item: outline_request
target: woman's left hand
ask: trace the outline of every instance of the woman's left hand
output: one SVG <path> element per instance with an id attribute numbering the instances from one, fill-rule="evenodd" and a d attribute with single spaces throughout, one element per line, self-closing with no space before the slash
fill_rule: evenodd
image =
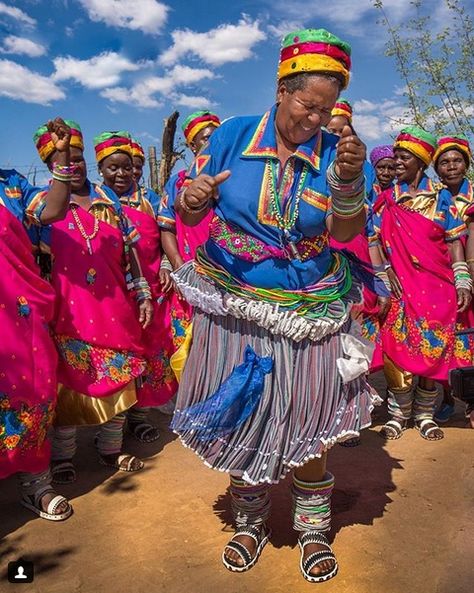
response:
<path id="1" fill-rule="evenodd" d="M 457 289 L 457 303 L 458 307 L 457 311 L 460 313 L 466 311 L 470 304 L 472 299 L 472 295 L 470 291 L 464 288 Z"/>
<path id="2" fill-rule="evenodd" d="M 337 145 L 335 167 L 335 171 L 339 178 L 343 180 L 351 180 L 356 178 L 362 172 L 364 163 L 366 159 L 366 146 L 354 133 L 350 126 L 346 125 L 343 129 L 340 139 Z"/>
<path id="3" fill-rule="evenodd" d="M 139 303 L 139 323 L 142 325 L 143 329 L 147 328 L 150 324 L 153 318 L 153 305 L 151 299 L 145 299 Z"/>
<path id="4" fill-rule="evenodd" d="M 56 151 L 60 152 L 64 152 L 70 149 L 71 132 L 70 127 L 66 124 L 62 118 L 58 117 L 53 120 L 48 120 L 47 126 L 48 130 L 51 135 L 51 139 L 54 145 Z"/>

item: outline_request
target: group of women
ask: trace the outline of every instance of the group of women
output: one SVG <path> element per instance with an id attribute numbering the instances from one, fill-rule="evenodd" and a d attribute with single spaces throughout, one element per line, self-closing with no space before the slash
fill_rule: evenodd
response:
<path id="1" fill-rule="evenodd" d="M 172 428 L 209 467 L 227 472 L 236 531 L 222 552 L 223 566 L 236 573 L 252 569 L 269 540 L 270 486 L 291 474 L 292 518 L 301 551 L 300 570 L 308 582 L 324 582 L 337 574 L 338 564 L 328 539 L 334 477 L 326 468 L 327 451 L 333 444 L 357 440 L 361 429 L 370 425 L 373 406 L 378 397 L 366 380 L 370 370 L 385 368 L 390 418 L 381 431 L 387 439 L 400 438 L 412 417 L 422 437 L 435 441 L 444 435 L 434 420 L 436 381 L 446 385 L 444 408 L 452 405 L 447 382 L 450 369 L 472 365 L 472 342 L 458 331 L 472 325 L 473 234 L 474 207 L 472 186 L 465 176 L 472 156 L 466 139 L 454 137 L 437 140 L 419 127 L 404 128 L 392 146 L 377 147 L 366 161 L 366 148 L 353 128 L 351 105 L 338 97 L 350 82 L 351 46 L 324 29 L 306 29 L 287 34 L 281 48 L 275 104 L 260 117 L 233 117 L 222 124 L 212 112 L 197 112 L 188 117 L 182 129 L 195 158 L 191 168 L 171 177 L 161 198 L 139 183 L 145 159 L 142 147 L 125 132 L 104 132 L 93 140 L 102 184 L 88 181 L 81 128 L 73 121 L 54 120 L 36 131 L 35 143 L 53 178 L 48 188 L 39 192 L 13 171 L 0 172 L 0 255 L 8 280 L 0 311 L 10 347 L 1 353 L 0 394 L 0 478 L 19 471 L 22 503 L 46 519 L 61 520 L 72 514 L 71 504 L 55 492 L 51 482 L 68 483 L 75 479 L 76 426 L 98 424 L 95 442 L 100 462 L 123 471 L 138 471 L 144 462 L 122 451 L 124 426 L 142 443 L 158 439 L 159 433 L 148 417 L 149 409 L 167 402 L 178 388 Z M 50 255 L 51 266 L 41 275 L 32 254 L 32 245 Z M 172 371 L 172 361 L 186 345 L 182 375 Z M 443 184 L 434 184 L 425 173 L 432 162 Z M 52 429 L 52 454 L 45 436 Z"/>

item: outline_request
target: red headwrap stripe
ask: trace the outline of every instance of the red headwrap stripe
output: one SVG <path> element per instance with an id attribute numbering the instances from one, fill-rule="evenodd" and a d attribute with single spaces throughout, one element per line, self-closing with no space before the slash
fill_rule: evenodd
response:
<path id="1" fill-rule="evenodd" d="M 433 155 L 436 149 L 435 147 L 424 141 L 419 138 L 413 136 L 405 133 L 406 134 L 399 134 L 395 141 L 395 148 L 397 142 L 401 141 L 410 142 L 417 144 L 423 147 L 428 153 L 431 157 Z"/>
<path id="2" fill-rule="evenodd" d="M 103 150 L 109 147 L 120 146 L 128 146 L 131 151 L 131 147 L 130 140 L 126 138 L 116 137 L 107 140 L 101 143 L 96 145 L 95 148 L 96 153 L 100 153 Z"/>
<path id="3" fill-rule="evenodd" d="M 438 145 L 441 146 L 445 144 L 456 144 L 461 145 L 465 147 L 469 150 L 470 146 L 468 141 L 462 138 L 456 137 L 444 137 L 440 139 L 439 138 Z"/>
<path id="4" fill-rule="evenodd" d="M 221 125 L 218 117 L 209 113 L 208 115 L 201 116 L 194 119 L 190 122 L 184 131 L 185 138 L 187 138 L 191 130 L 198 124 L 202 122 L 209 122 L 209 124 L 213 124 L 217 126 Z"/>
<path id="5" fill-rule="evenodd" d="M 315 42 L 304 42 L 306 43 L 294 44 L 281 50 L 280 62 L 293 58 L 297 55 L 312 54 L 320 54 L 332 57 L 342 62 L 348 70 L 351 68 L 351 60 L 349 55 L 339 48 L 333 45 Z"/>

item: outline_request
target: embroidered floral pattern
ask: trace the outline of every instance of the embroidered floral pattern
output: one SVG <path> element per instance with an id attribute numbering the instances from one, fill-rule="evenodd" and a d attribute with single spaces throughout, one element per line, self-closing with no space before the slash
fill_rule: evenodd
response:
<path id="1" fill-rule="evenodd" d="M 183 309 L 178 309 L 175 307 L 171 307 L 170 313 L 171 315 L 171 325 L 173 345 L 176 351 L 178 350 L 184 342 L 187 328 L 188 328 L 190 323 L 190 319 Z"/>
<path id="2" fill-rule="evenodd" d="M 53 415 L 54 407 L 52 402 L 48 404 L 40 404 L 33 406 L 29 406 L 25 403 L 17 404 L 13 406 L 12 402 L 5 393 L 0 392 L 0 453 L 17 449 L 25 451 L 41 447 L 47 435 L 47 431 L 53 420 Z"/>
<path id="3" fill-rule="evenodd" d="M 17 298 L 18 308 L 18 313 L 20 317 L 27 317 L 31 314 L 31 309 L 26 298 L 22 296 L 21 296 Z"/>
<path id="4" fill-rule="evenodd" d="M 229 224 L 217 217 L 214 217 L 210 230 L 210 238 L 218 245 L 230 253 L 246 261 L 255 262 L 259 262 L 271 258 L 287 259 L 288 255 L 283 249 L 274 246 L 268 245 L 259 239 L 247 234 L 236 227 Z M 297 243 L 296 247 L 300 255 L 302 260 L 313 258 L 320 254 L 327 246 L 329 242 L 329 234 L 326 232 L 318 236 L 310 239 L 304 239 Z"/>
<path id="5" fill-rule="evenodd" d="M 170 359 L 171 353 L 163 350 L 155 354 L 152 359 L 147 359 L 145 371 L 142 376 L 143 383 L 155 391 L 159 390 L 166 386 L 170 385 L 176 382 L 176 378 L 170 365 Z"/>
<path id="6" fill-rule="evenodd" d="M 143 371 L 145 363 L 142 358 L 137 356 L 130 352 L 97 347 L 81 340 L 73 339 L 67 336 L 56 335 L 55 338 L 58 349 L 63 359 L 73 368 L 94 377 L 94 381 L 98 383 L 102 381 L 121 384 L 126 383 L 139 376 Z"/>
<path id="7" fill-rule="evenodd" d="M 413 322 L 406 315 L 405 310 L 406 304 L 402 301 L 393 301 L 385 326 L 397 342 L 404 344 L 414 355 L 420 353 L 428 359 L 436 359 L 447 356 L 452 352 L 459 361 L 471 363 L 473 358 L 473 351 L 474 340 L 468 336 L 455 336 L 454 328 L 448 328 L 436 322 L 429 323 L 426 318 L 420 318 Z M 455 330 L 462 329 L 459 325 Z"/>

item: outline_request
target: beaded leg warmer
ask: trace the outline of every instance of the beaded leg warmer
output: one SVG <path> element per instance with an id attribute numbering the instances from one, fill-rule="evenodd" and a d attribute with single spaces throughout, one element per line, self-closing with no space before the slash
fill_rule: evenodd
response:
<path id="1" fill-rule="evenodd" d="M 125 418 L 125 413 L 120 413 L 109 421 L 101 425 L 98 435 L 97 442 L 97 450 L 101 456 L 105 456 L 117 454 L 121 452 L 122 447 Z"/>
<path id="2" fill-rule="evenodd" d="M 331 506 L 330 502 L 331 496 L 334 486 L 334 476 L 327 471 L 324 478 L 321 482 L 306 482 L 293 477 L 292 493 L 293 499 L 293 525 L 294 529 L 301 532 L 312 531 L 326 532 L 330 530 L 331 522 Z"/>
<path id="3" fill-rule="evenodd" d="M 42 490 L 46 490 L 51 484 L 51 474 L 49 468 L 43 472 L 35 473 L 19 472 L 17 476 L 20 492 L 25 495 L 31 496 Z"/>
<path id="4" fill-rule="evenodd" d="M 53 431 L 52 446 L 52 461 L 61 461 L 73 459 L 77 449 L 77 431 L 75 426 L 65 426 L 63 427 L 54 427 Z"/>
<path id="5" fill-rule="evenodd" d="M 438 393 L 436 389 L 432 390 L 428 390 L 417 386 L 415 392 L 413 409 L 413 413 L 416 421 L 421 421 L 427 419 L 432 420 L 435 412 L 435 404 Z"/>
<path id="6" fill-rule="evenodd" d="M 411 389 L 407 390 L 396 390 L 388 390 L 388 412 L 391 417 L 396 420 L 408 420 L 411 418 L 414 395 Z"/>
<path id="7" fill-rule="evenodd" d="M 270 511 L 271 501 L 270 503 L 269 490 L 270 486 L 267 484 L 253 486 L 242 480 L 230 475 L 230 492 L 232 500 L 231 505 L 233 515 L 236 526 L 238 528 L 248 525 L 261 525 L 267 521 Z"/>
<path id="8" fill-rule="evenodd" d="M 148 407 L 144 408 L 138 408 L 134 406 L 127 411 L 127 417 L 129 421 L 135 424 L 144 423 L 147 421 L 148 414 L 151 408 Z"/>

